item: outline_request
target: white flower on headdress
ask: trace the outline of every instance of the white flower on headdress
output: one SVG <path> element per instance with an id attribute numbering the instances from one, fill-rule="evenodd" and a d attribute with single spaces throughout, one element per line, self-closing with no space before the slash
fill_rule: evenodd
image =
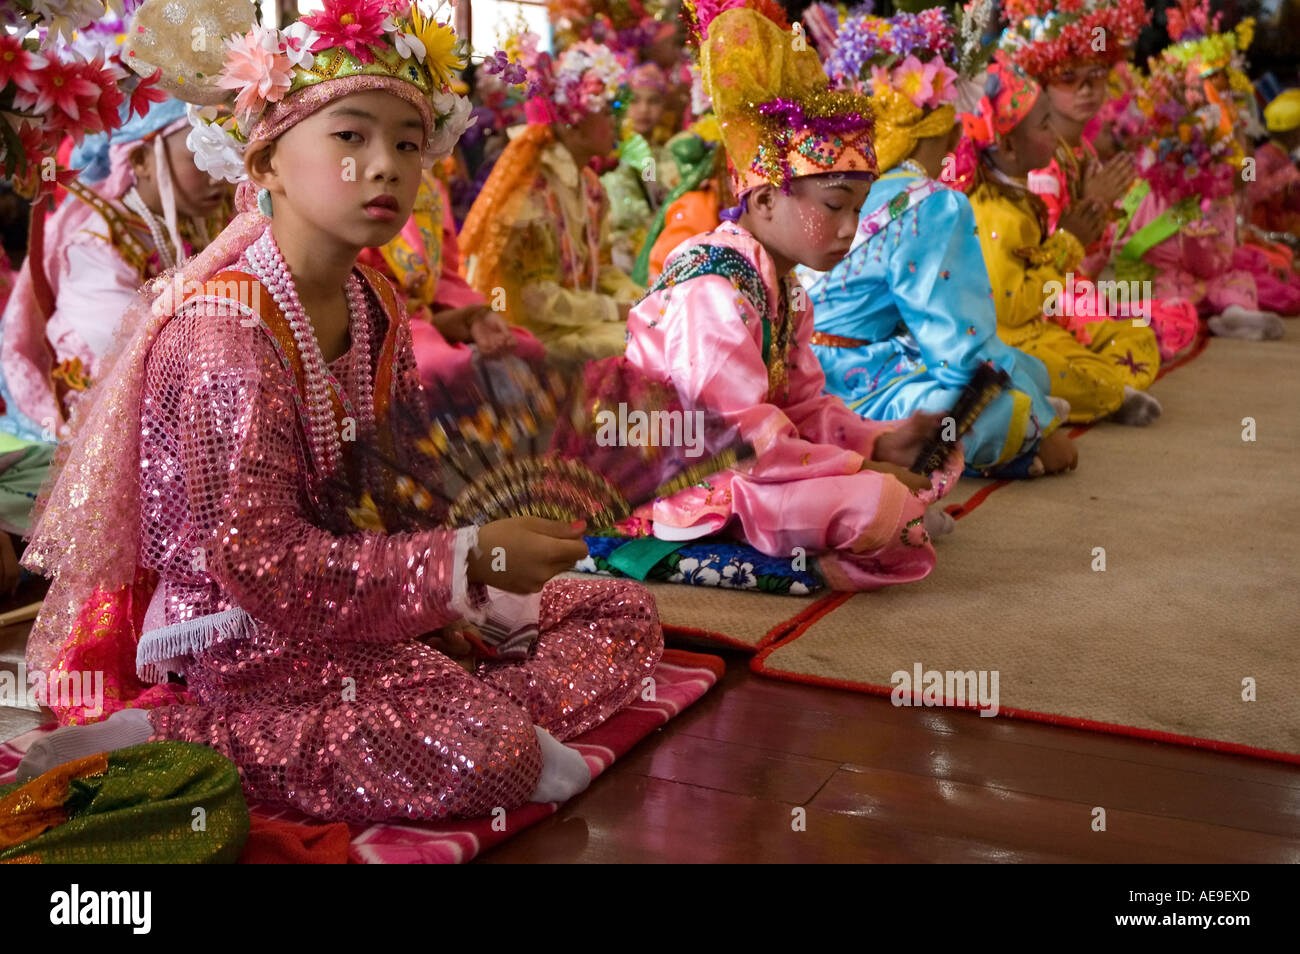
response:
<path id="1" fill-rule="evenodd" d="M 442 158 L 450 154 L 462 134 L 475 123 L 477 118 L 472 116 L 472 105 L 468 98 L 449 92 L 437 92 L 433 98 L 433 106 L 440 119 L 436 127 L 430 135 L 429 152 L 434 158 Z"/>
<path id="2" fill-rule="evenodd" d="M 214 177 L 234 183 L 246 178 L 244 159 L 244 146 L 221 126 L 205 117 L 208 112 L 191 105 L 186 112 L 192 127 L 186 141 L 187 146 L 193 154 L 196 167 Z"/>
<path id="3" fill-rule="evenodd" d="M 320 38 L 320 34 L 305 23 L 300 20 L 295 22 L 283 31 L 285 54 L 297 67 L 304 69 L 310 68 L 315 59 L 315 54 L 310 51 Z"/>
<path id="4" fill-rule="evenodd" d="M 49 33 L 67 42 L 72 42 L 75 32 L 88 26 L 104 14 L 104 5 L 98 0 L 33 0 L 32 12 L 48 23 Z"/>
<path id="5" fill-rule="evenodd" d="M 426 56 L 426 46 L 416 35 L 406 32 L 395 33 L 393 39 L 396 50 L 402 58 L 415 58 L 418 62 L 423 63 Z"/>

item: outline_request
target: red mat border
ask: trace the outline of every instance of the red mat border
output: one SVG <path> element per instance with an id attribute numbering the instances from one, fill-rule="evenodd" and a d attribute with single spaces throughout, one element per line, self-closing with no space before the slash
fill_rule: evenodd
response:
<path id="1" fill-rule="evenodd" d="M 717 631 L 688 627 L 663 624 L 665 637 L 676 635 L 718 643 L 723 646 L 751 653 L 755 653 L 770 645 L 810 615 L 816 612 L 818 607 L 841 594 L 833 592 L 819 598 L 813 597 L 807 605 L 792 617 L 784 619 L 773 627 L 756 643 L 748 643 Z M 798 597 L 787 597 L 791 599 L 803 599 Z"/>
<path id="2" fill-rule="evenodd" d="M 1289 753 L 1228 742 L 1061 715 L 1011 707 L 1000 707 L 997 715 L 1017 719 L 1154 741 L 1176 744 L 1230 754 L 1247 756 L 1300 765 L 1300 753 Z M 894 687 L 849 681 L 767 668 L 764 662 L 769 655 L 799 638 L 816 623 L 850 599 L 856 593 L 841 593 L 819 602 L 819 611 L 808 618 L 786 637 L 763 648 L 750 662 L 751 670 L 762 676 L 827 688 L 846 690 L 887 697 L 893 694 Z M 977 719 L 978 706 L 949 704 L 946 697 L 942 708 L 971 710 Z"/>
<path id="3" fill-rule="evenodd" d="M 815 619 L 844 602 L 843 594 L 832 592 L 817 599 L 794 616 L 778 623 L 755 644 L 744 642 L 719 631 L 690 627 L 664 625 L 665 635 L 677 635 L 747 652 L 761 654 L 760 659 L 777 646 L 776 642 L 811 617 Z M 944 509 L 957 520 L 967 516 L 980 506 L 995 491 L 1018 481 L 1003 479 L 982 488 L 964 503 L 952 505 Z M 1156 380 L 1189 363 L 1206 350 L 1210 336 L 1202 329 L 1194 343 L 1180 357 L 1161 368 Z M 1084 424 L 1072 428 L 1068 436 L 1074 439 L 1091 429 L 1095 424 Z M 754 671 L 766 674 L 762 669 L 755 667 Z"/>
<path id="4" fill-rule="evenodd" d="M 1228 754 L 1252 757 L 1300 765 L 1300 753 L 1290 753 L 1204 738 L 1011 707 L 1000 707 L 999 716 L 1146 740 L 1176 744 Z M 895 688 L 767 668 L 765 661 L 772 653 L 804 635 L 814 624 L 845 603 L 854 593 L 836 593 L 820 600 L 804 614 L 791 621 L 795 628 L 783 638 L 765 642 L 750 662 L 751 671 L 767 677 L 828 688 L 847 690 L 889 697 Z M 979 491 L 963 504 L 955 505 L 947 510 L 957 520 L 973 511 L 995 491 L 1014 481 L 1000 480 Z M 1161 369 L 1157 379 L 1190 363 L 1207 350 L 1210 336 L 1202 333 L 1189 351 Z M 1095 424 L 1084 424 L 1071 429 L 1070 437 L 1074 439 L 1091 429 Z M 953 709 L 978 707 L 948 705 L 946 698 L 943 707 Z"/>
<path id="5" fill-rule="evenodd" d="M 1010 484 L 1019 482 L 1011 479 L 1001 479 L 979 490 L 963 503 L 951 505 L 944 510 L 956 520 L 968 515 L 981 505 L 992 493 Z M 1211 336 L 1202 328 L 1195 342 L 1181 355 L 1168 364 L 1162 367 L 1155 380 L 1158 381 L 1167 374 L 1184 366 L 1198 357 L 1206 350 Z M 1067 435 L 1074 440 L 1096 426 L 1096 422 L 1074 426 Z"/>

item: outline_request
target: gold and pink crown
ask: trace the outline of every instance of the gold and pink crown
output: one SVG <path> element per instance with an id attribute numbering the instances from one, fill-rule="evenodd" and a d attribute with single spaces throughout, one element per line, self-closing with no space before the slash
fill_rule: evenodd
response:
<path id="1" fill-rule="evenodd" d="M 785 30 L 762 12 L 744 6 L 727 9 L 706 20 L 702 4 L 695 5 L 701 35 L 701 67 L 731 164 L 737 196 L 765 182 L 787 189 L 793 178 L 830 173 L 879 174 L 873 144 L 873 117 L 868 96 L 857 92 L 831 89 L 820 60 L 800 29 Z"/>

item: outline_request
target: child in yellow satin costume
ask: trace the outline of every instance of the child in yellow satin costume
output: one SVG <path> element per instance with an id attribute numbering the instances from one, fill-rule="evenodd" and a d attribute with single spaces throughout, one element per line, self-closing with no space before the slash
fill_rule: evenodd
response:
<path id="1" fill-rule="evenodd" d="M 528 125 L 510 130 L 512 138 L 467 217 L 461 235 L 466 277 L 494 309 L 503 310 L 510 323 L 528 329 L 540 340 L 551 358 L 574 363 L 623 353 L 627 313 L 643 289 L 612 264 L 605 191 L 589 164 L 591 159 L 608 155 L 614 147 L 614 128 L 608 109 L 622 79 L 622 68 L 605 47 L 585 41 L 567 50 L 556 65 L 550 98 L 536 97 L 527 104 Z"/>
<path id="2" fill-rule="evenodd" d="M 1087 204 L 1064 213 L 1055 232 L 1048 234 L 1046 208 L 1026 187 L 1027 173 L 1048 164 L 1057 141 L 1049 119 L 1049 103 L 1036 84 L 1021 71 L 1000 58 L 990 65 L 978 114 L 963 116 L 969 145 L 974 147 L 974 171 L 967 186 L 990 279 L 1001 340 L 1040 359 L 1048 370 L 1052 395 L 1070 402 L 1069 422 L 1084 423 L 1106 418 L 1125 424 L 1146 425 L 1160 415 L 1160 404 L 1146 392 L 1159 370 L 1158 344 L 1146 317 L 1087 322 L 1074 333 L 1066 329 L 1072 319 L 1063 315 L 1059 324 L 1044 313 L 1054 302 L 1063 300 L 1071 274 L 1079 271 L 1085 245 L 1100 235 L 1105 223 L 1101 209 Z"/>

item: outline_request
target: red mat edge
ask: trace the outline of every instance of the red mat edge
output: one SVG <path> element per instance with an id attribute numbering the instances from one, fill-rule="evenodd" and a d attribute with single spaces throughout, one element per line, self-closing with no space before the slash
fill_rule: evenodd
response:
<path id="1" fill-rule="evenodd" d="M 1300 765 L 1300 755 L 1229 742 L 1055 714 L 1000 706 L 999 716 L 1171 744 Z M 884 696 L 891 696 L 895 687 L 856 682 L 768 668 L 764 662 L 772 653 L 799 638 L 818 621 L 847 601 L 854 593 L 838 593 L 821 600 L 806 613 L 807 619 L 794 619 L 795 628 L 785 637 L 765 645 L 750 661 L 750 670 L 762 676 L 827 688 L 838 689 Z M 1206 350 L 1210 336 L 1202 335 L 1190 351 L 1160 372 L 1160 376 L 1184 366 Z M 995 490 L 1012 481 L 1000 481 L 981 490 L 961 507 L 961 515 L 954 514 L 955 519 L 970 512 Z M 1093 424 L 1076 427 L 1071 433 L 1072 438 L 1090 429 Z M 960 708 L 975 709 L 979 707 L 948 705 L 946 699 L 943 708 Z"/>
<path id="2" fill-rule="evenodd" d="M 721 632 L 696 628 L 664 624 L 663 628 L 665 636 L 676 634 L 718 643 L 723 646 L 752 653 L 760 651 L 787 633 L 792 627 L 796 627 L 807 617 L 815 613 L 821 605 L 842 594 L 835 592 L 831 592 L 824 596 L 813 598 L 811 604 L 805 607 L 792 617 L 784 619 L 769 630 L 756 644 L 742 641 Z"/>
<path id="3" fill-rule="evenodd" d="M 1229 754 L 1300 765 L 1300 754 L 1260 748 L 1241 744 L 1119 724 L 1003 706 L 999 708 L 997 716 L 1149 741 L 1153 741 Z M 895 688 L 767 668 L 759 656 L 751 660 L 751 670 L 763 676 L 825 688 L 844 690 L 889 697 Z M 967 709 L 977 718 L 978 706 L 949 704 L 945 699 L 944 705 L 925 708 Z M 764 656 L 780 647 L 774 644 L 765 651 Z M 791 642 L 792 637 L 779 645 Z"/>
<path id="4" fill-rule="evenodd" d="M 951 505 L 944 510 L 956 520 L 967 516 L 983 503 L 993 492 L 1019 480 L 1003 479 L 979 490 L 963 503 Z M 1161 367 L 1155 380 L 1158 381 L 1167 374 L 1184 366 L 1200 356 L 1207 349 L 1211 336 L 1202 328 L 1198 333 L 1198 337 L 1188 350 L 1168 364 Z M 1068 435 L 1072 441 L 1091 429 L 1099 422 L 1091 422 L 1071 427 Z"/>

